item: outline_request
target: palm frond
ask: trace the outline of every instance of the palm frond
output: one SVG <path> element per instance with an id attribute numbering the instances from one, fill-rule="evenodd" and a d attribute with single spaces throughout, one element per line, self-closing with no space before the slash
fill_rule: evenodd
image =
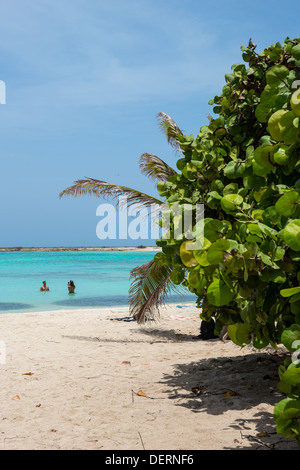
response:
<path id="1" fill-rule="evenodd" d="M 143 153 L 140 158 L 139 163 L 140 168 L 142 173 L 151 179 L 157 181 L 157 182 L 161 181 L 165 181 L 171 176 L 172 176 L 178 173 L 173 169 L 161 159 L 155 155 L 147 153 Z"/>
<path id="2" fill-rule="evenodd" d="M 106 182 L 92 178 L 86 178 L 75 181 L 73 185 L 63 190 L 59 195 L 60 198 L 67 196 L 71 196 L 75 197 L 87 195 L 92 195 L 98 197 L 117 199 L 124 195 L 124 197 L 116 203 L 130 206 L 134 204 L 138 204 L 142 207 L 150 207 L 154 205 L 162 206 L 164 202 L 154 197 L 139 191 L 123 186 Z"/>
<path id="3" fill-rule="evenodd" d="M 129 306 L 131 315 L 134 316 L 138 323 L 143 323 L 148 319 L 155 319 L 159 313 L 159 308 L 164 305 L 166 296 L 170 291 L 174 291 L 180 294 L 180 287 L 176 286 L 170 279 L 172 268 L 171 266 L 163 266 L 157 265 L 154 260 L 154 259 L 146 263 L 133 269 L 130 273 L 131 285 L 129 291 Z"/>
<path id="4" fill-rule="evenodd" d="M 178 135 L 183 134 L 179 127 L 178 126 L 171 117 L 164 113 L 165 112 L 161 112 L 157 114 L 157 118 L 159 121 L 161 129 L 166 135 L 167 137 L 168 143 L 174 147 L 177 148 L 179 147 L 178 139 Z"/>

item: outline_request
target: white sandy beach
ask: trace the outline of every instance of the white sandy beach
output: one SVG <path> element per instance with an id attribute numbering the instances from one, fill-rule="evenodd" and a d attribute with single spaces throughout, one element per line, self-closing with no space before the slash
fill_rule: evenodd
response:
<path id="1" fill-rule="evenodd" d="M 274 404 L 283 398 L 276 387 L 278 381 L 277 368 L 283 362 L 282 351 L 275 354 L 273 350 L 258 352 L 249 347 L 241 349 L 229 341 L 212 340 L 206 341 L 192 339 L 199 333 L 199 312 L 194 306 L 186 305 L 180 308 L 175 305 L 163 309 L 160 321 L 141 326 L 135 323 L 111 319 L 129 316 L 126 308 L 7 314 L 0 314 L 1 363 L 0 412 L 0 450 L 74 450 L 227 450 L 250 449 L 299 449 L 294 442 L 277 435 L 272 415 Z"/>

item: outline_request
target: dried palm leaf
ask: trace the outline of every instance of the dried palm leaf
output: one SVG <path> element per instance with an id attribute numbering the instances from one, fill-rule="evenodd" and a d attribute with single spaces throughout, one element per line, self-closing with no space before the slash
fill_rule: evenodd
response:
<path id="1" fill-rule="evenodd" d="M 209 112 L 208 116 L 209 124 L 211 124 L 213 120 L 213 118 L 211 114 Z"/>
<path id="2" fill-rule="evenodd" d="M 139 191 L 123 186 L 109 183 L 92 178 L 85 177 L 85 179 L 81 179 L 74 182 L 74 185 L 71 186 L 62 191 L 59 196 L 61 198 L 64 196 L 72 196 L 74 197 L 88 195 L 93 195 L 98 197 L 117 199 L 124 195 L 125 197 L 117 201 L 117 205 L 125 205 L 129 207 L 134 204 L 138 204 L 142 207 L 151 207 L 154 205 L 162 206 L 164 202 L 154 197 Z"/>
<path id="3" fill-rule="evenodd" d="M 174 291 L 180 295 L 180 287 L 173 284 L 170 278 L 172 270 L 172 266 L 163 266 L 157 265 L 154 260 L 154 259 L 146 263 L 133 269 L 130 273 L 130 278 L 132 281 L 129 291 L 129 302 L 131 315 L 134 316 L 138 323 L 143 323 L 148 319 L 156 319 L 159 313 L 159 308 L 164 305 L 166 296 L 170 291 Z"/>
<path id="4" fill-rule="evenodd" d="M 157 114 L 157 118 L 160 122 L 160 126 L 163 132 L 166 134 L 167 138 L 169 144 L 176 148 L 179 148 L 178 137 L 179 134 L 183 134 L 179 127 L 177 125 L 170 116 L 169 116 L 163 112 L 161 112 Z"/>
<path id="5" fill-rule="evenodd" d="M 147 153 L 143 153 L 140 158 L 139 163 L 140 161 L 140 165 L 141 172 L 151 179 L 157 181 L 157 182 L 161 181 L 165 181 L 171 176 L 172 176 L 178 173 L 173 169 L 161 159 L 155 155 Z"/>

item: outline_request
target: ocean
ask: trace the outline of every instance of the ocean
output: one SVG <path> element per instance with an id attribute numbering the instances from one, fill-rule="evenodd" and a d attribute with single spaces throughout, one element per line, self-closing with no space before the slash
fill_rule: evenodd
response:
<path id="1" fill-rule="evenodd" d="M 9 313 L 47 311 L 67 309 L 113 307 L 128 305 L 128 292 L 130 285 L 130 271 L 135 267 L 151 260 L 156 252 L 150 251 L 69 251 L 59 252 L 6 252 L 0 253 L 0 313 Z M 195 302 L 195 297 L 188 292 L 183 297 L 175 294 L 168 296 L 168 303 Z M 76 285 L 75 294 L 68 294 L 67 284 L 72 279 Z M 40 287 L 45 279 L 50 290 L 49 292 L 40 292 Z"/>

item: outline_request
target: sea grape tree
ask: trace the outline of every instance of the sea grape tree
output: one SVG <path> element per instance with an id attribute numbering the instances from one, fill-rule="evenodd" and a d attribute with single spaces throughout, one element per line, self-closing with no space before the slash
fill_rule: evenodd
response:
<path id="1" fill-rule="evenodd" d="M 174 237 L 177 220 L 172 218 L 168 238 L 156 241 L 163 251 L 154 258 L 158 265 L 172 266 L 172 282 L 186 285 L 197 297 L 203 320 L 215 319 L 217 333 L 225 324 L 231 341 L 241 346 L 251 343 L 258 349 L 283 343 L 292 354 L 300 345 L 300 90 L 300 39 L 287 39 L 282 43 L 277 43 L 257 54 L 255 44 L 250 40 L 248 46 L 241 46 L 243 63 L 233 65 L 231 72 L 225 75 L 225 83 L 221 93 L 210 101 L 214 114 L 209 123 L 201 128 L 197 136 L 177 134 L 183 156 L 177 161 L 178 172 L 158 185 L 160 196 L 165 198 L 170 207 L 175 203 L 184 207 L 202 203 L 205 208 L 205 219 L 192 223 L 192 234 L 200 243 L 191 251 L 186 232 L 180 237 Z M 274 414 L 278 432 L 288 437 L 295 437 L 300 445 L 300 364 L 290 359 L 280 369 L 280 390 L 288 396 L 275 407 Z"/>

